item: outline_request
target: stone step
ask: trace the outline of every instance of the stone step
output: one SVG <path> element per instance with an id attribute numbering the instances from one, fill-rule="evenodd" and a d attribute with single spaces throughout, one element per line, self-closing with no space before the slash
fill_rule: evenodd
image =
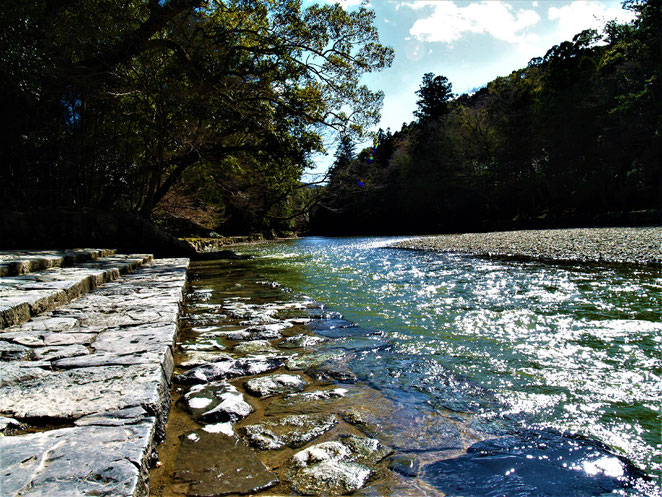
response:
<path id="1" fill-rule="evenodd" d="M 11 277 L 0 277 L 0 334 L 2 329 L 25 322 L 32 317 L 71 301 L 109 281 L 117 279 L 120 275 L 134 270 L 144 263 L 152 259 L 151 255 L 145 254 L 117 255 L 102 257 L 70 267 L 56 267 Z"/>
<path id="2" fill-rule="evenodd" d="M 158 259 L 69 303 L 0 333 L 0 414 L 13 418 L 8 423 L 22 422 L 40 429 L 58 427 L 41 432 L 2 436 L 2 456 L 0 460 L 3 496 L 55 496 L 110 495 L 118 497 L 148 495 L 149 464 L 156 444 L 162 439 L 170 403 L 170 381 L 173 369 L 173 353 L 178 327 L 179 313 L 186 281 L 187 259 Z"/>
<path id="3" fill-rule="evenodd" d="M 54 250 L 38 251 L 22 250 L 0 251 L 0 277 L 14 276 L 55 267 L 62 267 L 71 266 L 82 262 L 115 255 L 116 251 L 113 249 L 82 249 Z"/>

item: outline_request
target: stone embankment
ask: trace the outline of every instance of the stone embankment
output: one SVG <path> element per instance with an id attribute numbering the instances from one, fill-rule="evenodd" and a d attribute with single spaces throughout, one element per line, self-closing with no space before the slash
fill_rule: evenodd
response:
<path id="1" fill-rule="evenodd" d="M 147 478 L 154 447 L 162 437 L 170 404 L 170 380 L 173 370 L 173 352 L 189 259 L 152 259 L 151 255 L 120 255 L 104 250 L 78 250 L 62 252 L 0 252 L 0 316 L 0 428 L 5 436 L 0 439 L 0 494 L 4 496 L 142 496 L 148 493 Z"/>
<path id="2" fill-rule="evenodd" d="M 641 227 L 637 228 L 598 228 L 512 231 L 504 232 L 453 234 L 419 238 L 399 242 L 396 246 L 401 248 L 461 253 L 473 255 L 523 258 L 539 260 L 569 262 L 598 262 L 602 263 L 646 265 L 656 267 L 662 267 L 662 227 Z"/>

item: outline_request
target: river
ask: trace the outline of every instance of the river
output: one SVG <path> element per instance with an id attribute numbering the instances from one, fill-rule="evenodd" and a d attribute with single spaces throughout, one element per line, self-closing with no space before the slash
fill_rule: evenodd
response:
<path id="1" fill-rule="evenodd" d="M 623 495 L 660 495 L 661 450 L 662 277 L 657 269 L 502 260 L 388 248 L 397 238 L 310 238 L 236 248 L 238 252 L 254 255 L 252 260 L 226 263 L 210 272 L 214 278 L 224 273 L 224 299 L 255 299 L 256 284 L 293 300 L 323 303 L 334 326 L 327 323 L 315 332 L 333 340 L 331 347 L 352 356 L 349 366 L 359 381 L 393 400 L 424 411 L 437 411 L 464 421 L 470 428 L 499 441 L 489 449 L 430 465 L 424 474 L 427 483 L 450 495 L 581 495 L 604 495 L 611 488 L 587 484 L 551 491 L 544 480 L 555 481 L 549 470 L 535 465 L 553 454 L 573 475 L 631 477 L 634 484 L 614 491 Z M 192 292 L 212 291 L 204 271 L 199 271 L 192 282 Z M 493 477 L 515 471 L 529 475 L 512 487 Z M 474 492 L 453 493 L 468 481 Z M 543 489 L 530 487 L 539 479 Z"/>

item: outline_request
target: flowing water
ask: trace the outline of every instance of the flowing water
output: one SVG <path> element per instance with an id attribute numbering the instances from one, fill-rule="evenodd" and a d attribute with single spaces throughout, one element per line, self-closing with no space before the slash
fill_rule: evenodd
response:
<path id="1" fill-rule="evenodd" d="M 225 262 L 199 271 L 192 282 L 192 293 L 220 292 L 215 298 L 224 302 L 316 301 L 333 313 L 309 324 L 312 331 L 331 340 L 320 349 L 341 351 L 352 359 L 346 362 L 361 384 L 398 404 L 422 413 L 438 412 L 462 422 L 468 431 L 483 434 L 467 452 L 440 460 L 421 459 L 427 464 L 416 474 L 425 484 L 448 495 L 605 495 L 613 491 L 623 495 L 660 495 L 661 454 L 662 276 L 659 270 L 498 260 L 449 254 L 408 251 L 386 247 L 398 239 L 315 237 L 236 249 L 255 256 L 252 260 Z M 413 420 L 404 412 L 393 414 L 393 426 Z M 425 444 L 401 447 L 401 452 L 426 453 Z M 213 283 L 221 274 L 224 282 L 222 293 Z M 628 484 L 610 486 L 612 480 Z"/>

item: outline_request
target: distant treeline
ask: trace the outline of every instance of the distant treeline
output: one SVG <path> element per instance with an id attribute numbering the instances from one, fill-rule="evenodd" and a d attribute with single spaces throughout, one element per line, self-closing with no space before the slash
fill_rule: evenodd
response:
<path id="1" fill-rule="evenodd" d="M 661 71 L 662 44 L 661 1 L 643 2 L 626 2 L 624 7 L 636 12 L 636 20 L 629 24 L 609 23 L 602 34 L 588 30 L 550 49 L 544 57 L 531 60 L 527 67 L 495 80 L 473 94 L 454 96 L 447 78 L 426 73 L 420 88 L 416 120 L 395 132 L 379 130 L 373 147 L 356 154 L 350 137 L 342 138 L 322 203 L 314 213 L 311 230 L 320 233 L 402 233 L 456 231 L 541 224 L 546 220 L 596 219 L 608 213 L 661 208 L 662 202 L 662 86 Z"/>

